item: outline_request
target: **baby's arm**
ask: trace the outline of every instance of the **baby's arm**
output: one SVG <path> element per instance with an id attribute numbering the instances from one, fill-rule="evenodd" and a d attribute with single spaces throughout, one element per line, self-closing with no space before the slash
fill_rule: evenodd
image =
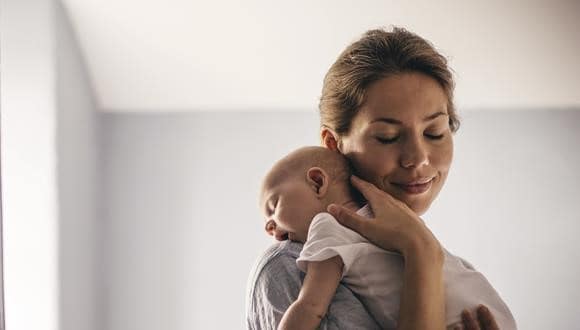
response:
<path id="1" fill-rule="evenodd" d="M 318 262 L 308 262 L 306 275 L 297 300 L 291 305 L 285 313 L 278 328 L 283 330 L 290 329 L 316 329 L 325 315 L 341 279 L 343 264 L 339 255 L 332 258 Z"/>

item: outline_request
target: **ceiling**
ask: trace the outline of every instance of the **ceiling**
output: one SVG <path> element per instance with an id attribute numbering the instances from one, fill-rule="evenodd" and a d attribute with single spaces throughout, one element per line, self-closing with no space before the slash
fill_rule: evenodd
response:
<path id="1" fill-rule="evenodd" d="M 460 109 L 549 108 L 580 108 L 580 1 L 573 1 L 427 1 L 272 1 L 100 0 L 62 0 L 69 14 L 86 61 L 101 111 L 234 111 L 238 110 L 311 111 L 317 107 L 323 76 L 341 50 L 369 28 L 394 25 L 403 26 L 430 40 L 449 60 L 457 78 L 456 101 Z"/>

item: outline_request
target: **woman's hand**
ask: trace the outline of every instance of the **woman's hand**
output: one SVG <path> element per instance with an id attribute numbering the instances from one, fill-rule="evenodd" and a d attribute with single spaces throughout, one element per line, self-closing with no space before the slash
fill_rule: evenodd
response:
<path id="1" fill-rule="evenodd" d="M 352 211 L 336 204 L 331 204 L 327 210 L 343 225 L 357 232 L 374 244 L 386 250 L 392 250 L 402 253 L 405 258 L 411 253 L 418 253 L 438 257 L 443 261 L 443 251 L 438 241 L 424 223 L 407 205 L 381 190 L 372 184 L 353 175 L 351 179 L 352 185 L 361 192 L 368 202 L 374 214 L 374 218 L 370 219 L 359 215 Z"/>
<path id="2" fill-rule="evenodd" d="M 463 328 L 459 328 L 458 330 L 500 330 L 493 316 L 488 308 L 481 304 L 476 310 L 477 318 L 468 310 L 463 310 L 462 315 Z"/>
<path id="3" fill-rule="evenodd" d="M 443 250 L 439 243 L 420 218 L 406 205 L 371 184 L 352 175 L 351 182 L 367 199 L 374 214 L 374 218 L 365 218 L 346 208 L 336 205 L 330 205 L 328 211 L 342 224 L 356 231 L 374 244 L 386 250 L 392 250 L 401 252 L 405 261 L 404 277 L 398 321 L 398 329 L 445 329 L 445 306 L 442 268 L 444 259 Z"/>

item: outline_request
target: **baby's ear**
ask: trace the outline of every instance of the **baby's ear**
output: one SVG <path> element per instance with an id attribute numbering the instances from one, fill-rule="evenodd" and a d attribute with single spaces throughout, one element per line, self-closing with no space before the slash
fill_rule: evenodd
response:
<path id="1" fill-rule="evenodd" d="M 318 197 L 324 197 L 328 190 L 329 182 L 329 177 L 323 169 L 319 167 L 311 167 L 307 172 L 307 180 L 310 186 L 311 186 Z"/>

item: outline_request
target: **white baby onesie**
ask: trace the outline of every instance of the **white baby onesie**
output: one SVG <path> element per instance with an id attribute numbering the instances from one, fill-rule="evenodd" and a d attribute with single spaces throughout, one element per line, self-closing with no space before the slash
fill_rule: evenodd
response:
<path id="1" fill-rule="evenodd" d="M 297 261 L 298 267 L 304 272 L 308 261 L 321 261 L 339 255 L 344 263 L 342 280 L 359 298 L 382 328 L 391 329 L 396 328 L 403 280 L 404 260 L 400 254 L 383 250 L 374 245 L 357 233 L 341 225 L 331 214 L 323 212 L 316 215 L 311 222 L 307 240 Z M 509 309 L 485 277 L 467 262 L 444 249 L 445 259 L 443 269 L 446 305 L 446 323 L 449 329 L 461 321 L 461 312 L 465 309 L 473 310 L 480 304 L 487 306 L 496 320 L 500 329 L 505 330 L 516 329 L 515 321 Z M 367 204 L 356 212 L 366 217 L 373 217 L 370 208 Z"/>

